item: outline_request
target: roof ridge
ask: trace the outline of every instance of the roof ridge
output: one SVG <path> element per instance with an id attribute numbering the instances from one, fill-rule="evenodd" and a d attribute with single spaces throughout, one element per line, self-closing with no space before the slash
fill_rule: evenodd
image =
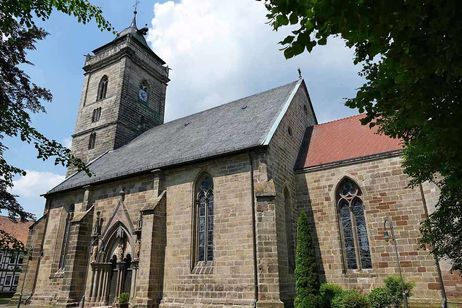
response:
<path id="1" fill-rule="evenodd" d="M 364 113 L 360 113 L 358 114 L 349 116 L 337 119 L 322 123 L 315 125 L 313 126 L 320 126 L 330 124 L 341 121 L 356 117 L 363 116 L 361 115 L 365 115 Z"/>

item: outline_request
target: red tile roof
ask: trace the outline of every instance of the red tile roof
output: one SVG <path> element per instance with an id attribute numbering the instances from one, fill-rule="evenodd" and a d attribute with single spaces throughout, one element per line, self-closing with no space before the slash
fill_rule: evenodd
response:
<path id="1" fill-rule="evenodd" d="M 306 168 L 352 159 L 383 153 L 395 151 L 402 149 L 401 143 L 399 139 L 393 139 L 382 134 L 378 134 L 376 126 L 371 129 L 368 125 L 362 125 L 359 120 L 365 116 L 361 114 L 317 125 L 309 128 L 305 137 L 305 146 L 300 155 L 297 168 Z"/>
<path id="2" fill-rule="evenodd" d="M 18 240 L 22 242 L 25 246 L 26 245 L 28 236 L 29 228 L 34 222 L 33 221 L 21 222 L 19 221 L 15 223 L 15 222 L 4 216 L 0 216 L 0 230 L 2 230 L 8 233 Z"/>

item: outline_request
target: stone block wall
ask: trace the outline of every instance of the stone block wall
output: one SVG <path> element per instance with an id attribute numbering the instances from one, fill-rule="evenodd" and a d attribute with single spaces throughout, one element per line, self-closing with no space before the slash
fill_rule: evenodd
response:
<path id="1" fill-rule="evenodd" d="M 29 254 L 24 256 L 24 262 L 23 271 L 20 275 L 20 277 L 17 290 L 11 302 L 17 304 L 21 295 L 21 302 L 26 302 L 31 296 L 34 290 L 39 268 L 39 263 L 42 251 L 42 242 L 46 226 L 46 216 L 44 216 L 31 226 L 28 237 L 26 247 L 30 248 Z"/>
<path id="2" fill-rule="evenodd" d="M 426 217 L 422 196 L 419 188 L 412 189 L 407 187 L 409 180 L 408 176 L 403 173 L 400 157 L 391 157 L 322 170 L 300 173 L 296 175 L 297 185 L 297 199 L 300 207 L 307 208 L 311 218 L 315 243 L 318 248 L 317 254 L 319 263 L 320 272 L 325 281 L 337 283 L 348 288 L 358 288 L 365 291 L 369 291 L 373 288 L 381 286 L 384 278 L 389 275 L 398 274 L 393 245 L 384 240 L 384 217 L 390 217 L 394 225 L 403 274 L 406 280 L 414 281 L 416 286 L 411 300 L 429 303 L 432 302 L 438 304 L 440 300 L 440 283 L 436 268 L 435 261 L 428 251 L 420 247 L 419 242 L 420 235 L 418 223 Z M 367 228 L 372 258 L 372 269 L 359 271 L 345 269 L 342 258 L 342 253 L 340 233 L 336 207 L 335 191 L 338 184 L 345 177 L 349 177 L 358 184 L 362 191 Z"/>
<path id="3" fill-rule="evenodd" d="M 227 306 L 252 307 L 255 301 L 252 220 L 251 182 L 249 157 L 246 153 L 197 164 L 190 166 L 166 171 L 165 176 L 167 196 L 166 210 L 167 243 L 165 253 L 165 265 L 162 307 L 222 307 Z M 192 258 L 192 249 L 194 192 L 195 182 L 204 171 L 213 178 L 214 192 L 214 261 L 209 265 L 195 264 Z"/>
<path id="4" fill-rule="evenodd" d="M 290 246 L 287 242 L 288 238 L 287 233 L 292 231 L 292 240 L 295 241 L 296 220 L 298 216 L 298 212 L 295 193 L 296 189 L 294 178 L 294 169 L 307 127 L 314 125 L 316 120 L 310 105 L 308 93 L 303 83 L 295 95 L 287 111 L 275 132 L 268 149 L 268 169 L 269 177 L 274 180 L 276 192 L 275 198 L 277 231 L 278 235 L 277 244 L 280 287 L 280 294 L 281 298 L 288 306 L 292 305 L 295 293 L 295 281 L 293 272 L 293 268 L 289 268 L 289 258 L 288 251 Z M 284 191 L 286 188 L 289 193 L 288 205 L 284 203 Z M 288 211 L 286 216 L 286 205 L 290 207 Z M 291 221 L 286 223 L 286 217 Z M 292 247 L 295 248 L 295 243 L 292 243 Z"/>

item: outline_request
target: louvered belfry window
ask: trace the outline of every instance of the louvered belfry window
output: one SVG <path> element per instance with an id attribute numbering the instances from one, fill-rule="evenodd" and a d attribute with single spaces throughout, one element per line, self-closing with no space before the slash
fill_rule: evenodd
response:
<path id="1" fill-rule="evenodd" d="M 196 224 L 196 243 L 195 247 L 196 255 L 196 261 L 212 261 L 214 256 L 213 235 L 214 200 L 213 191 L 213 179 L 208 175 L 203 175 L 199 180 L 197 184 L 196 195 L 195 226 Z"/>
<path id="2" fill-rule="evenodd" d="M 372 268 L 371 256 L 368 238 L 367 227 L 365 217 L 361 190 L 356 183 L 346 177 L 339 185 L 337 191 L 337 207 L 342 241 L 344 262 L 346 270 L 368 269 Z"/>

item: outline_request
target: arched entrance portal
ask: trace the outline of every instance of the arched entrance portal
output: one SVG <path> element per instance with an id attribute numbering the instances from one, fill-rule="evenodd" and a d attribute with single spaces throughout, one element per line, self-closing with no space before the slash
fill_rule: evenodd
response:
<path id="1" fill-rule="evenodd" d="M 90 292 L 90 301 L 92 304 L 105 305 L 110 305 L 117 302 L 121 293 L 127 293 L 131 295 L 133 289 L 134 277 L 136 273 L 137 262 L 133 260 L 132 243 L 132 238 L 125 227 L 121 224 L 117 224 L 112 230 L 112 232 L 107 232 L 105 238 L 103 238 L 99 246 L 97 237 L 92 247 L 91 263 L 92 271 L 92 286 Z"/>

